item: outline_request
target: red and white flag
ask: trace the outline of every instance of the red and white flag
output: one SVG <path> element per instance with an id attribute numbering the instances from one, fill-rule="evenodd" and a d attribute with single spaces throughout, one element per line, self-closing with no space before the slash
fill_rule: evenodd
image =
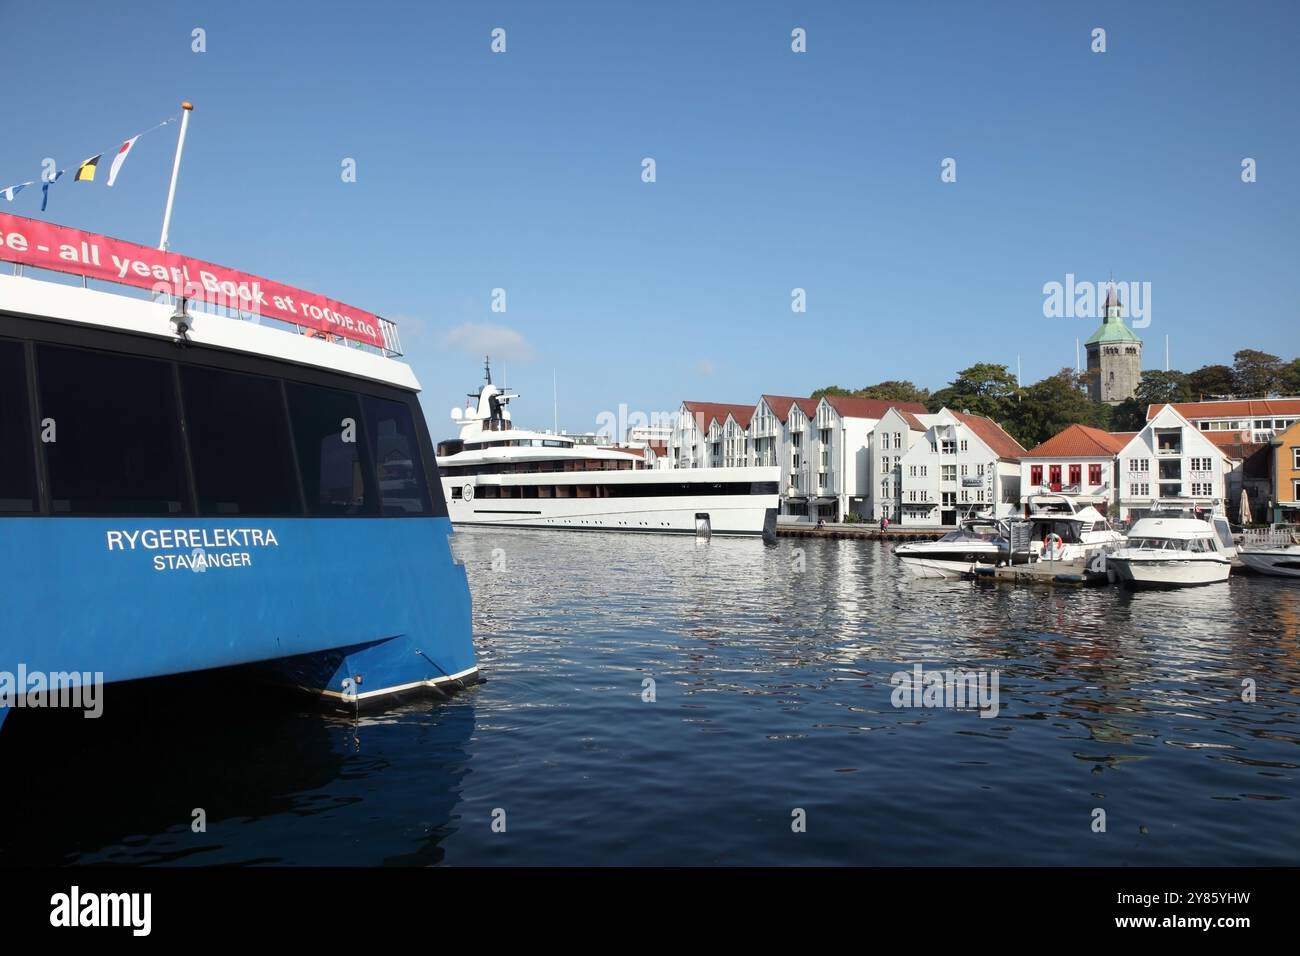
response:
<path id="1" fill-rule="evenodd" d="M 135 143 L 139 138 L 139 134 L 129 139 L 122 144 L 115 156 L 111 164 L 109 176 L 107 182 L 107 186 L 112 187 L 115 180 L 129 152 Z"/>

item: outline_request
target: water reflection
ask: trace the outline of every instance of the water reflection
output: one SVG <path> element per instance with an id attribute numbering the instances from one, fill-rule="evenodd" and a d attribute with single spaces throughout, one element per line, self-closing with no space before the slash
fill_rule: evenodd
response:
<path id="1" fill-rule="evenodd" d="M 92 721 L 71 713 L 20 711 L 11 716 L 3 738 L 7 766 L 23 768 L 23 787 L 6 787 L 0 795 L 0 865 L 80 863 L 147 864 L 425 864 L 443 861 L 442 842 L 454 829 L 468 743 L 475 727 L 472 700 L 459 699 L 453 705 L 414 704 L 379 715 L 355 719 L 296 709 L 296 701 L 207 675 L 177 680 L 147 681 L 107 689 L 104 716 Z M 196 811 L 201 810 L 206 832 L 195 832 Z M 392 826 L 374 826 L 371 821 L 388 818 Z"/>

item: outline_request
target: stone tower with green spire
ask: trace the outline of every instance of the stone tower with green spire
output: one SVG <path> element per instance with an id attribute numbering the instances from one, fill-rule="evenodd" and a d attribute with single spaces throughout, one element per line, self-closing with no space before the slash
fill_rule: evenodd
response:
<path id="1" fill-rule="evenodd" d="M 1108 290 L 1104 307 L 1105 317 L 1101 326 L 1090 336 L 1085 345 L 1086 350 L 1089 393 L 1092 400 L 1113 405 L 1134 397 L 1141 377 L 1141 339 L 1125 325 L 1121 314 L 1123 309 L 1113 283 Z"/>

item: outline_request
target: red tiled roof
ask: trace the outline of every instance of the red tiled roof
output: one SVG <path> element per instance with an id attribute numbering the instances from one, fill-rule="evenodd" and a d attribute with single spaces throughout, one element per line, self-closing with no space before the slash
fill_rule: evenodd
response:
<path id="1" fill-rule="evenodd" d="M 707 432 L 714 420 L 724 425 L 728 414 L 732 414 L 743 427 L 747 427 L 755 406 L 750 404 L 703 402 L 686 401 L 683 404 L 696 420 L 701 432 Z"/>
<path id="2" fill-rule="evenodd" d="M 1277 399 L 1224 400 L 1184 403 L 1171 403 L 1173 408 L 1189 420 L 1220 417 L 1241 418 L 1257 416 L 1287 415 L 1300 414 L 1300 398 L 1281 398 Z M 1165 404 L 1148 404 L 1147 417 L 1148 422 L 1163 408 Z"/>
<path id="3" fill-rule="evenodd" d="M 892 407 L 897 409 L 902 413 L 927 413 L 928 410 L 924 404 L 916 402 L 898 402 L 890 400 L 828 395 L 825 400 L 842 416 L 871 419 L 879 419 Z"/>
<path id="4" fill-rule="evenodd" d="M 926 426 L 916 415 L 910 412 L 898 409 L 900 414 L 908 424 L 911 429 L 922 432 L 926 431 Z"/>
<path id="5" fill-rule="evenodd" d="M 1025 449 L 1011 436 L 1007 433 L 994 421 L 985 417 L 962 412 L 952 412 L 955 416 L 969 427 L 1000 458 L 1005 459 L 1017 460 L 1026 454 Z"/>
<path id="6" fill-rule="evenodd" d="M 1024 454 L 1024 458 L 1059 458 L 1114 457 L 1132 437 L 1111 433 L 1092 427 L 1080 424 L 1073 424 Z"/>
<path id="7" fill-rule="evenodd" d="M 796 403 L 807 417 L 812 418 L 819 400 L 809 398 L 792 396 L 762 395 L 761 398 L 767 402 L 777 419 L 783 422 L 787 421 L 791 409 Z"/>
<path id="8" fill-rule="evenodd" d="M 1269 442 L 1257 443 L 1251 439 L 1252 432 L 1249 428 L 1229 431 L 1204 431 L 1199 433 L 1221 450 L 1227 452 L 1233 449 L 1239 449 L 1243 446 L 1248 446 L 1252 449 L 1251 454 L 1260 449 L 1268 446 Z M 1237 454 L 1233 457 L 1242 457 Z"/>

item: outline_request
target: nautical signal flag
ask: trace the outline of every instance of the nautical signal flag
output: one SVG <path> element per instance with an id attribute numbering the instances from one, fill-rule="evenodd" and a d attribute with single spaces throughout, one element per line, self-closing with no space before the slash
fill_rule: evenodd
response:
<path id="1" fill-rule="evenodd" d="M 64 174 L 66 170 L 58 170 L 48 179 L 43 182 L 42 187 L 43 195 L 41 207 L 41 212 L 45 211 L 48 202 L 49 186 L 55 182 Z"/>
<path id="2" fill-rule="evenodd" d="M 34 183 L 29 181 L 2 189 L 0 189 L 0 196 L 2 196 L 8 201 L 12 202 L 16 195 L 28 186 Z"/>
<path id="3" fill-rule="evenodd" d="M 74 177 L 74 181 L 94 181 L 98 162 L 103 154 L 98 154 L 81 163 Z"/>
<path id="4" fill-rule="evenodd" d="M 122 144 L 114 158 L 111 164 L 109 175 L 107 182 L 107 187 L 112 187 L 121 167 L 134 144 L 139 138 L 139 134 L 129 139 Z"/>

